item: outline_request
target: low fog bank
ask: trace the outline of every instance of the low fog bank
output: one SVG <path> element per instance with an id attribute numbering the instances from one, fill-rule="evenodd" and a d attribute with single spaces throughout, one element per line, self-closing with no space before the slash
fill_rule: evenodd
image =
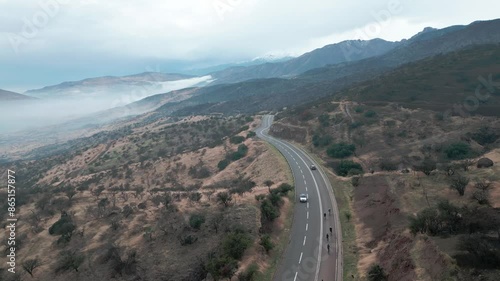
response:
<path id="1" fill-rule="evenodd" d="M 61 123 L 85 116 L 94 114 L 100 111 L 111 108 L 114 100 L 103 98 L 84 98 L 80 99 L 41 100 L 33 102 L 14 101 L 0 104 L 0 120 L 3 120 L 0 124 L 0 134 L 6 134 L 26 130 L 55 125 Z"/>
<path id="2" fill-rule="evenodd" d="M 79 92 L 73 91 L 66 96 L 63 96 L 59 93 L 52 95 L 48 93 L 37 95 L 40 99 L 33 101 L 12 101 L 0 103 L 0 134 L 4 135 L 11 133 L 56 125 L 84 117 L 88 117 L 89 122 L 96 121 L 93 115 L 102 116 L 102 112 L 106 110 L 123 106 L 159 93 L 166 93 L 181 89 L 205 84 L 210 82 L 211 76 L 206 76 L 188 79 L 166 82 L 159 82 L 153 86 L 135 86 L 124 89 L 113 89 L 113 85 L 106 85 L 106 88 L 98 87 L 83 89 Z M 119 118 L 124 117 L 128 114 L 136 114 L 136 112 L 122 110 L 123 114 L 113 114 L 112 118 Z M 83 126 L 86 124 L 78 124 Z"/>

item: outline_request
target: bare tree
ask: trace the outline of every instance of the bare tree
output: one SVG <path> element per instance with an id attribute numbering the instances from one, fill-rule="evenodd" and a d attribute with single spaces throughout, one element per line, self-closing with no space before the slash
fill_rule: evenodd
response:
<path id="1" fill-rule="evenodd" d="M 125 202 L 127 202 L 129 200 L 129 196 L 127 192 L 122 191 L 120 195 L 120 198 Z"/>
<path id="2" fill-rule="evenodd" d="M 69 186 L 65 188 L 64 192 L 65 194 L 68 198 L 71 203 L 72 201 L 72 199 L 77 193 L 74 188 L 75 187 Z"/>
<path id="3" fill-rule="evenodd" d="M 41 210 L 43 211 L 50 203 L 52 197 L 50 194 L 46 193 L 45 193 L 36 201 L 35 206 Z"/>
<path id="4" fill-rule="evenodd" d="M 490 203 L 489 202 L 489 189 L 491 185 L 491 182 L 489 182 L 483 179 L 479 179 L 475 184 L 476 191 L 473 194 L 472 198 L 473 198 L 481 205 Z"/>
<path id="5" fill-rule="evenodd" d="M 153 236 L 155 229 L 152 227 L 146 227 L 145 229 L 144 227 L 144 232 L 143 236 L 144 236 L 146 240 L 151 241 L 153 240 Z"/>
<path id="6" fill-rule="evenodd" d="M 58 264 L 55 270 L 56 272 L 57 273 L 63 271 L 72 270 L 76 270 L 74 271 L 78 272 L 79 268 L 84 261 L 85 257 L 81 254 L 79 254 L 75 251 L 66 251 L 62 252 L 58 261 Z"/>
<path id="7" fill-rule="evenodd" d="M 469 182 L 469 178 L 466 177 L 462 175 L 458 175 L 454 177 L 453 177 L 451 181 L 451 187 L 456 190 L 460 194 L 458 195 L 463 196 L 465 192 L 465 190 Z"/>
<path id="8" fill-rule="evenodd" d="M 217 201 L 222 204 L 225 206 L 223 207 L 228 207 L 232 200 L 232 195 L 227 192 L 221 192 L 217 194 Z"/>
<path id="9" fill-rule="evenodd" d="M 470 166 L 473 166 L 475 163 L 475 161 L 471 159 L 466 159 L 458 163 L 458 166 L 464 170 L 462 171 L 468 171 Z"/>
<path id="10" fill-rule="evenodd" d="M 41 263 L 38 258 L 33 259 L 29 259 L 22 262 L 22 268 L 32 277 L 34 277 L 33 273 L 35 269 L 41 266 Z"/>
<path id="11" fill-rule="evenodd" d="M 195 202 L 199 202 L 201 200 L 202 196 L 203 195 L 199 192 L 190 192 L 189 197 L 190 201 Z"/>
<path id="12" fill-rule="evenodd" d="M 116 188 L 112 188 L 114 189 L 111 189 L 110 194 L 111 192 L 111 200 L 113 208 L 116 206 L 116 202 L 117 200 L 116 195 L 118 194 L 118 190 Z"/>
<path id="13" fill-rule="evenodd" d="M 206 197 L 207 195 L 208 201 L 211 201 L 211 197 L 214 193 L 215 192 L 211 190 L 206 192 L 205 193 Z"/>
<path id="14" fill-rule="evenodd" d="M 160 211 L 160 216 L 158 219 L 156 227 L 157 225 L 157 227 L 165 236 L 168 235 L 169 231 L 172 230 L 172 226 L 170 221 L 169 219 L 169 215 L 166 211 L 162 211 L 161 213 Z"/>
<path id="15" fill-rule="evenodd" d="M 99 197 L 105 189 L 104 186 L 101 185 L 95 188 L 91 191 L 92 195 L 96 197 L 96 201 L 97 199 L 98 201 Z"/>
<path id="16" fill-rule="evenodd" d="M 224 217 L 223 213 L 218 213 L 220 214 L 216 214 L 210 221 L 210 225 L 215 231 L 217 235 L 219 229 L 220 229 L 221 224 L 223 223 Z"/>
<path id="17" fill-rule="evenodd" d="M 33 232 L 34 233 L 40 233 L 43 229 L 40 225 L 41 218 L 38 213 L 37 213 L 33 210 L 31 210 L 32 214 L 28 216 L 28 218 L 27 220 L 30 225 Z"/>
<path id="18" fill-rule="evenodd" d="M 491 187 L 491 182 L 487 181 L 483 179 L 479 179 L 475 184 L 475 186 L 476 188 L 481 190 L 486 191 Z"/>
<path id="19" fill-rule="evenodd" d="M 137 198 L 141 199 L 142 201 L 144 189 L 143 187 L 137 187 L 133 190 L 135 191 L 134 193 L 134 197 Z"/>

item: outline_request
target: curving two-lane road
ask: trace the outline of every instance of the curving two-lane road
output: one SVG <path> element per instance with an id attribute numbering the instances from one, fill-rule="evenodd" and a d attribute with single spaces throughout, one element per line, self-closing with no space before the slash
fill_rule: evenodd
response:
<path id="1" fill-rule="evenodd" d="M 270 136 L 267 133 L 273 121 L 273 116 L 267 115 L 263 117 L 261 126 L 256 130 L 257 136 L 273 145 L 283 154 L 291 168 L 295 181 L 295 191 L 297 203 L 295 204 L 294 217 L 289 243 L 273 280 L 280 280 L 303 281 L 307 280 L 316 281 L 327 280 L 342 281 L 342 240 L 337 205 L 328 179 L 318 164 L 302 150 L 287 142 Z M 298 195 L 303 193 L 309 196 L 308 203 L 298 203 Z M 310 170 L 312 164 L 316 165 L 317 170 Z M 331 247 L 328 253 L 327 244 Z"/>

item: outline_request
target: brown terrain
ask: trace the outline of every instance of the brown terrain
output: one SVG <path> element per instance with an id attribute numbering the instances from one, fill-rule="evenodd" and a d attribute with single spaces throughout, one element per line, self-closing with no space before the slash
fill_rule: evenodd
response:
<path id="1" fill-rule="evenodd" d="M 409 217 L 415 217 L 425 208 L 437 206 L 443 199 L 466 212 L 467 208 L 478 208 L 484 211 L 491 210 L 500 229 L 500 148 L 498 136 L 491 142 L 479 144 L 478 133 L 482 127 L 488 127 L 490 132 L 500 132 L 500 121 L 493 117 L 471 116 L 466 118 L 458 117 L 443 120 L 434 112 L 421 109 L 408 109 L 394 104 L 371 106 L 347 101 L 337 102 L 332 101 L 296 108 L 278 115 L 276 128 L 270 129 L 274 135 L 297 142 L 318 156 L 332 173 L 333 185 L 337 194 L 346 194 L 347 202 L 344 206 L 348 211 L 342 215 L 343 229 L 348 229 L 353 225 L 356 237 L 344 237 L 345 263 L 354 258 L 357 265 L 355 269 L 344 266 L 345 280 L 367 280 L 370 269 L 379 264 L 388 280 L 498 280 L 500 272 L 497 268 L 483 268 L 465 263 L 460 258 L 469 252 L 460 249 L 460 241 L 469 237 L 466 231 L 458 231 L 446 234 L 411 233 Z M 363 172 L 356 171 L 346 176 L 339 176 L 337 168 L 341 160 L 326 154 L 332 143 L 354 144 L 356 153 L 346 158 L 360 164 Z M 455 143 L 464 143 L 472 150 L 461 160 L 447 159 L 447 150 Z M 449 186 L 458 173 L 469 179 L 463 197 Z M 474 186 L 483 181 L 490 184 L 486 191 L 487 203 L 479 203 L 475 197 L 480 190 Z M 495 165 L 489 168 L 476 168 L 477 161 L 484 157 L 491 159 Z M 432 159 L 436 166 L 427 176 L 422 170 L 426 159 Z M 497 231 L 484 231 L 483 239 L 499 239 Z M 302 129 L 305 140 L 291 136 Z M 350 247 L 352 239 L 356 246 Z M 329 136 L 324 145 L 325 136 Z M 489 225 L 495 224 L 494 219 Z"/>
<path id="2" fill-rule="evenodd" d="M 292 205 L 287 195 L 281 199 L 281 216 L 272 222 L 261 218 L 260 204 L 270 190 L 275 189 L 283 183 L 293 183 L 286 161 L 265 143 L 249 135 L 251 129 L 258 125 L 259 121 L 252 118 L 218 118 L 201 116 L 181 120 L 167 125 L 161 122 L 133 129 L 132 133 L 69 154 L 52 162 L 48 159 L 17 163 L 13 168 L 19 176 L 26 169 L 36 169 L 30 196 L 18 208 L 19 225 L 17 229 L 18 257 L 17 278 L 30 279 L 28 271 L 23 271 L 21 264 L 35 260 L 37 265 L 32 272 L 35 280 L 201 280 L 208 275 L 207 280 L 219 279 L 211 273 L 219 262 L 231 262 L 222 254 L 228 246 L 228 236 L 236 238 L 232 247 L 246 246 L 235 267 L 216 271 L 234 276 L 247 274 L 256 268 L 256 275 L 267 276 L 281 250 L 267 252 L 261 244 L 264 235 L 269 235 L 271 244 L 278 244 L 289 221 Z M 67 235 L 50 234 L 50 228 L 68 218 L 73 228 Z M 218 164 L 242 146 L 246 147 L 246 152 L 230 161 L 226 168 L 221 169 Z M 217 141 L 218 135 L 211 135 L 212 130 L 226 130 L 223 141 Z M 190 143 L 197 143 L 198 149 L 189 150 Z M 227 193 L 229 200 L 219 198 Z M 239 140 L 232 141 L 234 136 L 242 136 Z M 165 131 L 170 138 L 162 137 Z M 196 220 L 201 218 L 202 222 L 197 225 Z M 0 238 L 5 239 L 5 231 Z"/>

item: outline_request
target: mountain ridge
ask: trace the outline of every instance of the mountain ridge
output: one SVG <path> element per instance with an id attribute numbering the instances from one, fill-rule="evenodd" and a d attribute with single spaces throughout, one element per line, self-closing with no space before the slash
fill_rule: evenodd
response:
<path id="1" fill-rule="evenodd" d="M 348 40 L 334 44 L 330 44 L 306 53 L 298 57 L 283 62 L 271 63 L 267 63 L 251 66 L 240 66 L 230 68 L 209 74 L 216 80 L 211 84 L 234 83 L 252 79 L 289 77 L 294 76 L 302 73 L 308 70 L 327 65 L 350 61 L 354 61 L 383 54 L 399 45 L 399 42 L 392 42 L 377 38 L 368 41 L 356 40 Z"/>
<path id="2" fill-rule="evenodd" d="M 43 93 L 50 91 L 57 91 L 67 90 L 81 86 L 103 86 L 108 85 L 112 83 L 139 83 L 147 81 L 160 82 L 164 82 L 181 80 L 186 79 L 193 78 L 196 76 L 181 74 L 175 74 L 156 72 L 145 72 L 141 73 L 123 76 L 104 76 L 89 78 L 84 79 L 75 81 L 68 81 L 64 82 L 54 85 L 46 86 L 42 88 L 29 90 L 24 93 L 30 95 L 35 95 Z"/>
<path id="3" fill-rule="evenodd" d="M 21 100 L 34 100 L 37 98 L 35 98 L 21 94 L 14 92 L 0 89 L 0 101 L 4 101 Z"/>
<path id="4" fill-rule="evenodd" d="M 180 112 L 184 115 L 195 114 L 195 109 L 204 113 L 223 112 L 236 114 L 262 110 L 277 110 L 284 107 L 302 103 L 336 93 L 348 86 L 375 78 L 384 73 L 406 64 L 447 53 L 451 53 L 480 45 L 496 44 L 500 43 L 500 34 L 496 36 L 488 36 L 491 30 L 500 29 L 500 19 L 491 21 L 477 22 L 463 28 L 459 27 L 452 27 L 439 30 L 429 30 L 425 38 L 415 39 L 400 46 L 384 55 L 355 62 L 347 62 L 335 65 L 311 70 L 292 79 L 275 78 L 267 79 L 254 79 L 232 84 L 220 84 L 199 89 L 192 97 L 179 103 L 186 105 L 183 110 L 181 104 L 176 104 L 174 111 L 168 103 L 156 110 L 169 115 L 175 111 Z M 455 42 L 462 42 L 456 45 Z"/>

